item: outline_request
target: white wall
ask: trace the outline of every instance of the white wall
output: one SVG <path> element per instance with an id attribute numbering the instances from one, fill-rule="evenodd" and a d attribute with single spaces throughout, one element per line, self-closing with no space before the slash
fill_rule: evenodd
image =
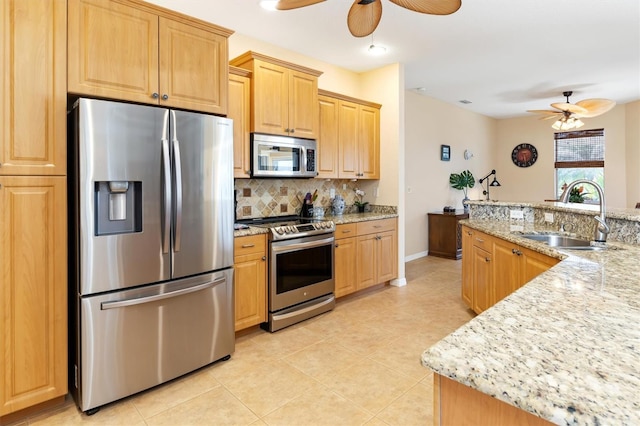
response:
<path id="1" fill-rule="evenodd" d="M 640 203 L 640 100 L 626 105 L 626 158 L 627 180 L 627 207 L 635 207 L 636 203 Z"/>
<path id="2" fill-rule="evenodd" d="M 534 116 L 499 120 L 497 126 L 498 130 L 494 156 L 494 163 L 502 186 L 496 193 L 499 200 L 514 201 L 542 201 L 555 198 L 554 189 L 554 131 L 549 120 L 540 120 Z M 624 208 L 630 206 L 627 202 L 627 167 L 636 170 L 639 166 L 637 154 L 634 161 L 627 158 L 627 148 L 629 144 L 637 147 L 637 133 L 633 144 L 633 135 L 627 135 L 627 105 L 618 105 L 611 111 L 599 117 L 584 119 L 585 125 L 582 129 L 605 128 L 605 197 L 607 206 Z M 533 144 L 538 150 L 538 160 L 532 167 L 521 168 L 514 165 L 511 159 L 511 152 L 516 145 L 524 142 Z"/>
<path id="3" fill-rule="evenodd" d="M 404 167 L 405 183 L 402 189 L 405 193 L 406 258 L 410 260 L 426 255 L 428 244 L 427 213 L 434 211 L 441 211 L 446 204 L 462 209 L 463 192 L 451 188 L 449 184 L 449 175 L 469 169 L 477 180 L 490 172 L 494 167 L 493 154 L 497 120 L 468 111 L 456 106 L 410 91 L 405 91 L 405 158 Z M 442 144 L 451 146 L 451 161 L 440 161 L 440 148 Z M 483 198 L 481 186 L 477 182 L 475 187 L 469 191 L 469 199 L 479 199 Z M 474 157 L 466 161 L 462 156 L 465 149 L 472 150 Z"/>

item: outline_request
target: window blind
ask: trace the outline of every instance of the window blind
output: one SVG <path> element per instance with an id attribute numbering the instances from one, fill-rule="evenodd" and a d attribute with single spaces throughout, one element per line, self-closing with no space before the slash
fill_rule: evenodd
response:
<path id="1" fill-rule="evenodd" d="M 604 136 L 604 129 L 591 129 L 593 130 L 571 131 L 567 132 L 555 133 L 555 168 L 572 168 L 595 167 L 604 167 L 604 157 L 605 153 Z"/>

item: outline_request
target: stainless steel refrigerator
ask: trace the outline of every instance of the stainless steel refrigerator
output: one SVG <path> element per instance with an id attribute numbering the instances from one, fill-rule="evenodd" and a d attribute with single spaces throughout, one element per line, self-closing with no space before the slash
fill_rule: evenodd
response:
<path id="1" fill-rule="evenodd" d="M 69 114 L 70 280 L 70 389 L 81 411 L 92 413 L 100 406 L 172 379 L 230 355 L 234 350 L 233 255 L 233 199 L 232 120 L 190 112 L 92 99 L 78 99 Z"/>

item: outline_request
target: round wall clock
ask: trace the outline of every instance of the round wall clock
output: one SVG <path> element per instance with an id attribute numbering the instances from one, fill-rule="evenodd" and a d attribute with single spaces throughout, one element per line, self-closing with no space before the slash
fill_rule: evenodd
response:
<path id="1" fill-rule="evenodd" d="M 534 164 L 537 160 L 538 155 L 537 150 L 534 146 L 528 143 L 523 143 L 514 147 L 512 154 L 512 160 L 515 165 L 519 167 L 528 167 Z"/>

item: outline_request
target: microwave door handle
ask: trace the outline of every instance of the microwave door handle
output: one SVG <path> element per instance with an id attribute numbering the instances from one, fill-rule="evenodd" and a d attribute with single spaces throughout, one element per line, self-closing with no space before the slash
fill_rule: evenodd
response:
<path id="1" fill-rule="evenodd" d="M 177 135 L 177 131 L 175 111 L 171 110 L 172 126 L 172 140 L 174 155 L 175 187 L 175 199 L 176 201 L 174 229 L 174 252 L 179 252 L 181 245 L 182 206 L 182 176 L 181 165 L 180 144 Z"/>
<path id="2" fill-rule="evenodd" d="M 307 148 L 301 148 L 302 156 L 302 163 L 300 169 L 300 173 L 305 173 L 307 170 Z"/>
<path id="3" fill-rule="evenodd" d="M 170 239 L 171 209 L 172 200 L 171 179 L 171 172 L 170 153 L 168 135 L 168 109 L 165 113 L 163 121 L 162 142 L 162 154 L 164 202 L 163 211 L 164 215 L 162 229 L 163 234 L 162 239 L 162 252 L 165 254 L 169 253 Z"/>

